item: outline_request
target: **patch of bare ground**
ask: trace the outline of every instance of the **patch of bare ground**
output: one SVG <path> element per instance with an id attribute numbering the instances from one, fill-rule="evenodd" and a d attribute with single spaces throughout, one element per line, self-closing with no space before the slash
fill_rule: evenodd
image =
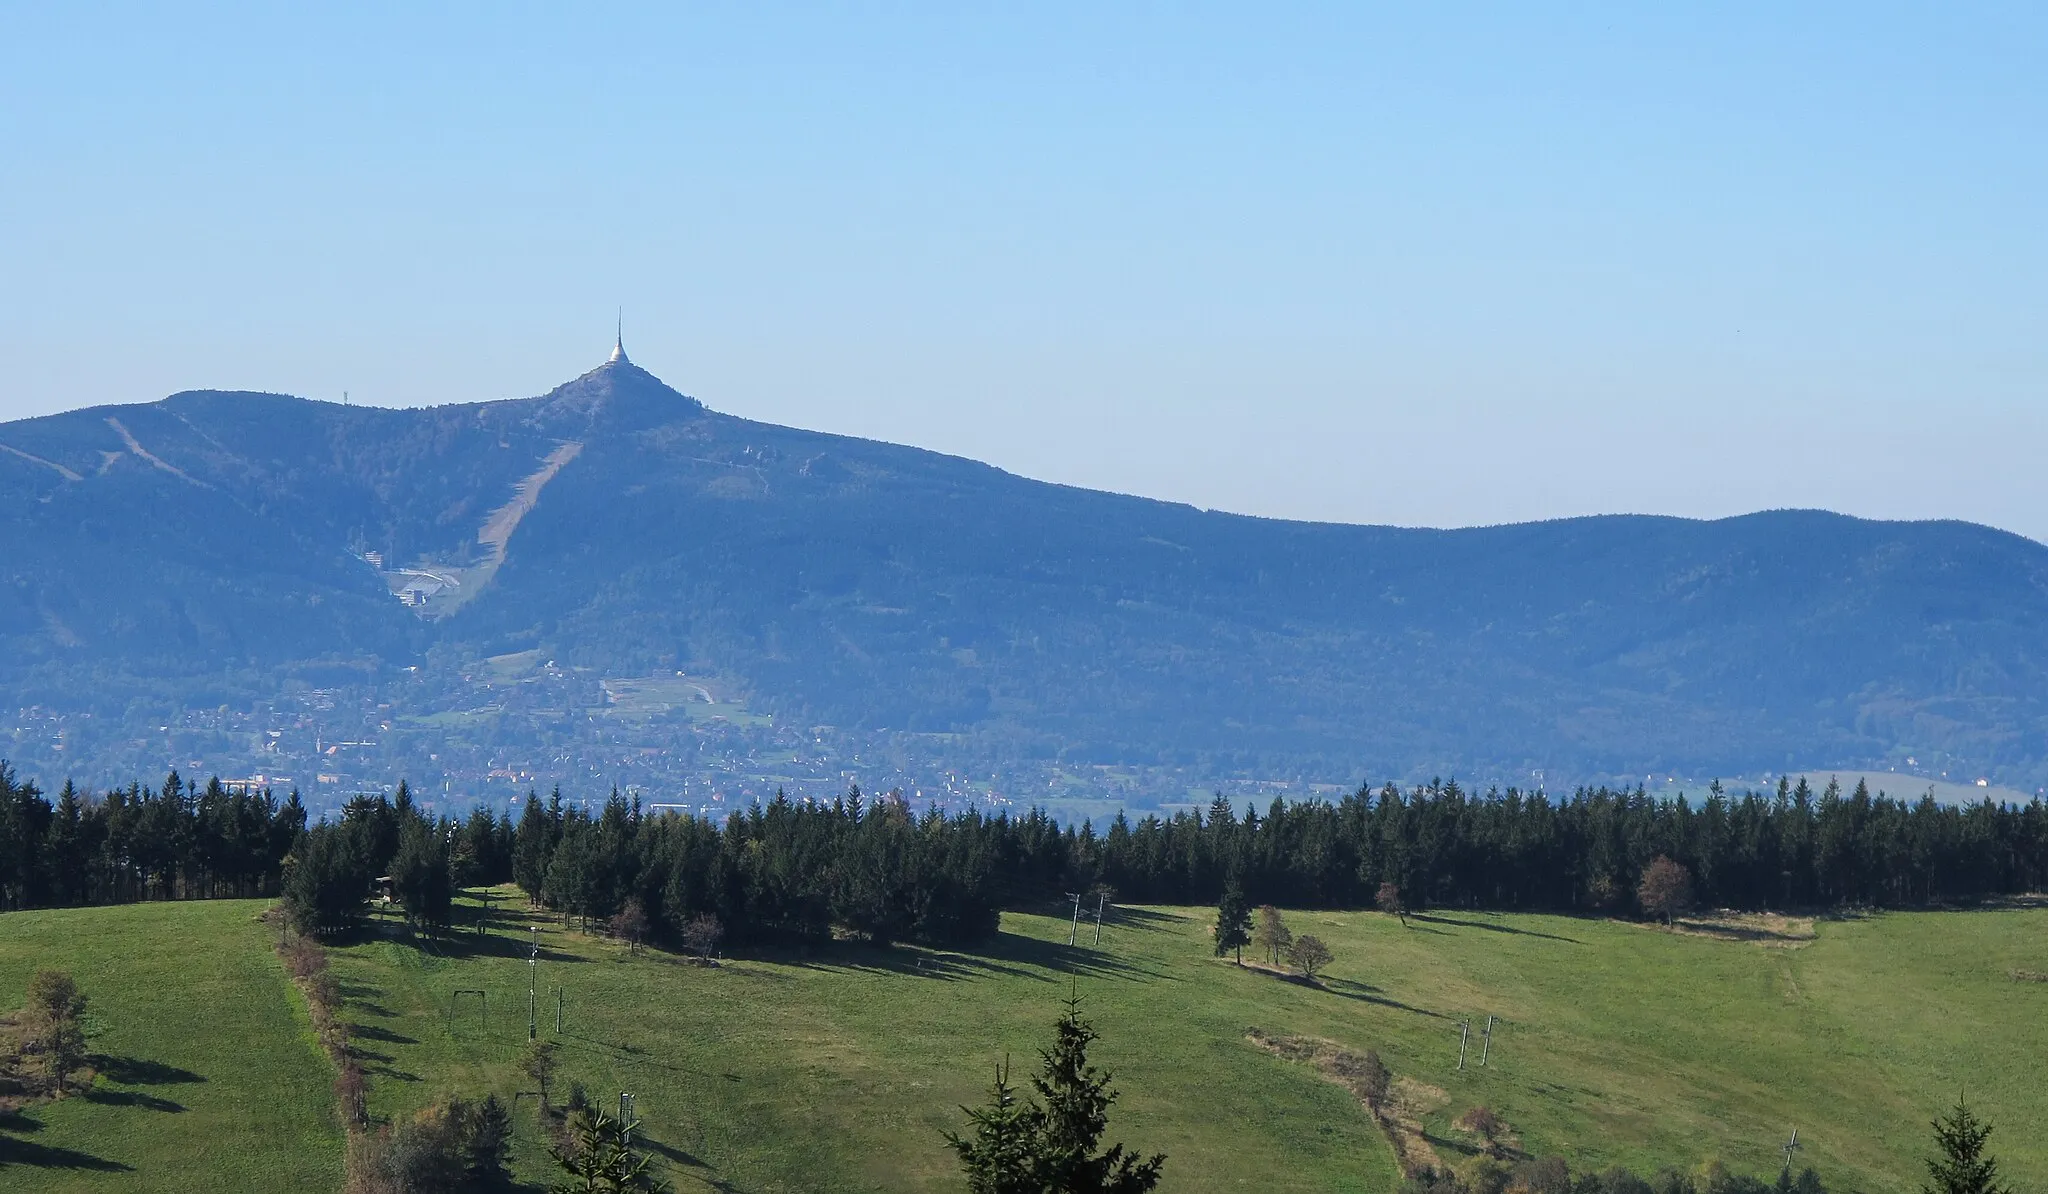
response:
<path id="1" fill-rule="evenodd" d="M 1804 948 L 1818 939 L 1817 920 L 1811 916 L 1717 910 L 1678 919 L 1668 929 L 1678 934 L 1748 942 L 1767 948 L 1789 949 Z"/>
<path id="2" fill-rule="evenodd" d="M 1340 1085 L 1357 1098 L 1390 1143 L 1403 1176 L 1415 1176 L 1444 1169 L 1443 1162 L 1424 1133 L 1424 1118 L 1448 1104 L 1448 1094 L 1441 1088 L 1409 1078 L 1392 1078 L 1374 1052 L 1359 1053 L 1327 1039 L 1269 1034 L 1251 1027 L 1245 1035 L 1256 1046 L 1283 1059 L 1308 1064 L 1326 1079 Z"/>

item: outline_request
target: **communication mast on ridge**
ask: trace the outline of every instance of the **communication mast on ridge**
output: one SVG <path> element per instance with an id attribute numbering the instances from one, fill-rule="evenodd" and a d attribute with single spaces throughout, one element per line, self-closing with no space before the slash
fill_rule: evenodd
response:
<path id="1" fill-rule="evenodd" d="M 623 349 L 623 311 L 622 306 L 619 311 L 616 328 L 614 349 L 608 359 L 608 363 L 630 363 Z"/>

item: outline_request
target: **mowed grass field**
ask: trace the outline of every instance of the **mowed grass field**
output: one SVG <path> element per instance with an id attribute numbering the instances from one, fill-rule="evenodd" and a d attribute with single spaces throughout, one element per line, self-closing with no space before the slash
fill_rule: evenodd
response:
<path id="1" fill-rule="evenodd" d="M 1476 1103 L 1497 1109 L 1526 1153 L 1563 1153 L 1577 1168 L 1622 1163 L 1642 1171 L 1717 1158 L 1737 1170 L 1773 1176 L 1791 1128 L 1832 1189 L 1916 1191 L 1931 1117 L 1961 1092 L 1998 1126 L 1993 1148 L 2019 1189 L 2048 1186 L 2047 984 L 2013 981 L 2013 970 L 2048 971 L 2048 909 L 1898 914 L 1701 934 L 1597 920 L 1442 912 L 1401 923 L 1373 913 L 1290 913 L 1294 931 L 1320 934 L 1338 955 L 1318 990 L 1212 958 L 1205 909 L 1125 909 L 1096 946 L 1067 947 L 1065 919 L 1008 913 L 1000 939 L 978 954 L 843 945 L 698 967 L 532 919 L 501 895 L 494 932 L 428 952 L 396 938 L 372 938 L 334 951 L 382 1116 L 401 1116 L 448 1092 L 519 1098 L 519 1169 L 534 1180 L 546 1173 L 516 1060 L 525 1042 L 529 926 L 540 929 L 540 1030 L 561 1046 L 557 1096 L 575 1079 L 608 1105 L 632 1091 L 647 1141 L 680 1191 L 957 1190 L 957 1172 L 939 1131 L 958 1125 L 1006 1054 L 1023 1074 L 1071 990 L 1104 1035 L 1094 1054 L 1124 1092 L 1111 1121 L 1117 1139 L 1168 1155 L 1166 1190 L 1390 1190 L 1397 1184 L 1390 1149 L 1352 1098 L 1305 1065 L 1275 1058 L 1246 1039 L 1248 1028 L 1380 1050 L 1397 1075 L 1443 1092 L 1424 1124 L 1439 1154 L 1459 1162 L 1474 1142 L 1451 1123 Z M 193 1106 L 178 1114 L 79 1101 L 37 1111 L 50 1125 L 33 1138 L 112 1158 L 129 1122 L 153 1124 L 159 1135 L 121 1147 L 133 1171 L 0 1169 L 6 1189 L 154 1189 L 152 1165 L 199 1150 L 240 1167 L 295 1144 L 319 1155 L 280 1189 L 331 1189 L 339 1142 L 327 1117 L 322 1064 L 245 903 L 9 915 L 0 919 L 0 981 L 26 980 L 25 934 L 91 990 L 127 982 L 107 956 L 149 920 L 218 932 L 262 963 L 242 987 L 273 1002 L 271 1017 L 195 1026 L 210 1046 L 174 1054 L 209 1080 L 164 1096 Z M 267 1139 L 207 1140 L 195 1091 L 251 1081 L 251 1099 L 304 1106 Z M 177 1016 L 158 1015 L 165 1039 L 144 1034 L 121 1046 L 137 1056 L 170 1055 Z M 140 1003 L 192 1004 L 179 975 L 132 993 Z M 303 1071 L 304 1101 L 277 1095 L 278 1073 Z M 1468 1067 L 1457 1070 L 1459 1021 L 1475 1024 Z M 1477 1066 L 1480 1025 L 1499 1016 L 1486 1067 Z M 224 1058 L 281 1049 L 288 1063 Z M 553 990 L 563 988 L 564 1032 L 555 1035 Z"/>
<path id="2" fill-rule="evenodd" d="M 333 1070 L 314 1043 L 305 1012 L 272 953 L 273 931 L 256 920 L 266 901 L 213 901 L 0 914 L 0 1010 L 19 1008 L 30 975 L 42 965 L 70 970 L 88 997 L 89 1046 L 103 1072 L 92 1092 L 0 1117 L 0 1189 L 15 1194 L 55 1191 L 229 1191 L 336 1190 L 341 1182 L 342 1135 L 331 1112 Z"/>

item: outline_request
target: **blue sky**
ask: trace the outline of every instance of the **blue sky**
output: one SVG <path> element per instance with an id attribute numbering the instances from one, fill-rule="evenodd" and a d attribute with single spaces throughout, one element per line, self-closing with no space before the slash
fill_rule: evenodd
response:
<path id="1" fill-rule="evenodd" d="M 155 397 L 186 387 L 244 387 L 396 405 L 530 395 L 601 361 L 621 304 L 634 359 L 718 410 L 967 454 L 1033 476 L 1275 516 L 1450 526 L 1622 510 L 1717 516 L 1776 506 L 1822 506 L 1875 517 L 1966 517 L 2048 540 L 2048 101 L 2048 8 L 1919 5 L 1337 6 L 581 6 L 136 8 L 0 3 L 0 418 Z"/>

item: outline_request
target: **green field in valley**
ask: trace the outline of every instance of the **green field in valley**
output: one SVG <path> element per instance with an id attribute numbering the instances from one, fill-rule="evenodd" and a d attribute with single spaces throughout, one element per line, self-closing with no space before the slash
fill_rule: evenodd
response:
<path id="1" fill-rule="evenodd" d="M 2019 1189 L 2048 1186 L 2048 1090 L 2037 1070 L 2048 1035 L 2048 984 L 2014 980 L 2013 972 L 2048 971 L 2048 909 L 1896 914 L 1812 922 L 1747 920 L 1685 933 L 1601 920 L 1440 912 L 1401 923 L 1373 913 L 1292 913 L 1294 931 L 1320 934 L 1338 956 L 1318 990 L 1210 957 L 1206 909 L 1126 909 L 1095 946 L 1067 947 L 1064 919 L 1011 913 L 988 950 L 974 954 L 838 945 L 802 954 L 746 956 L 710 969 L 592 937 L 540 918 L 541 1031 L 561 1044 L 562 1072 L 608 1103 L 632 1091 L 647 1139 L 680 1191 L 952 1190 L 960 1186 L 939 1130 L 956 1125 L 1006 1054 L 1025 1070 L 1071 989 L 1104 1035 L 1094 1054 L 1122 1088 L 1111 1132 L 1136 1147 L 1169 1153 L 1165 1190 L 1391 1190 L 1397 1183 L 1391 1149 L 1348 1092 L 1249 1040 L 1250 1029 L 1380 1050 L 1394 1071 L 1432 1149 L 1452 1164 L 1469 1159 L 1477 1142 L 1452 1122 L 1477 1103 L 1496 1109 L 1524 1154 L 1563 1153 L 1577 1168 L 1622 1163 L 1642 1171 L 1718 1159 L 1736 1170 L 1773 1176 L 1792 1127 L 1831 1189 L 1917 1190 L 1929 1119 L 1961 1091 L 1999 1127 L 1994 1148 Z M 18 990 L 34 963 L 72 966 L 108 1027 L 95 1046 L 201 1074 L 206 1081 L 145 1091 L 188 1107 L 176 1113 L 127 1102 L 74 1100 L 32 1111 L 44 1128 L 18 1136 L 135 1167 L 105 1172 L 16 1163 L 4 1172 L 8 1190 L 258 1188 L 176 1184 L 200 1150 L 245 1174 L 298 1153 L 283 1189 L 332 1189 L 340 1144 L 326 1105 L 325 1068 L 245 902 L 16 914 L 0 919 L 0 989 Z M 447 1093 L 518 1095 L 526 1021 L 528 919 L 504 898 L 493 934 L 431 951 L 388 936 L 335 950 L 380 1115 L 396 1117 Z M 1486 1067 L 1457 1068 L 1459 1021 L 1499 1017 Z M 520 1098 L 518 1164 L 525 1177 L 545 1176 L 527 1098 Z M 566 1023 L 556 1037 L 551 992 L 561 987 Z"/>

